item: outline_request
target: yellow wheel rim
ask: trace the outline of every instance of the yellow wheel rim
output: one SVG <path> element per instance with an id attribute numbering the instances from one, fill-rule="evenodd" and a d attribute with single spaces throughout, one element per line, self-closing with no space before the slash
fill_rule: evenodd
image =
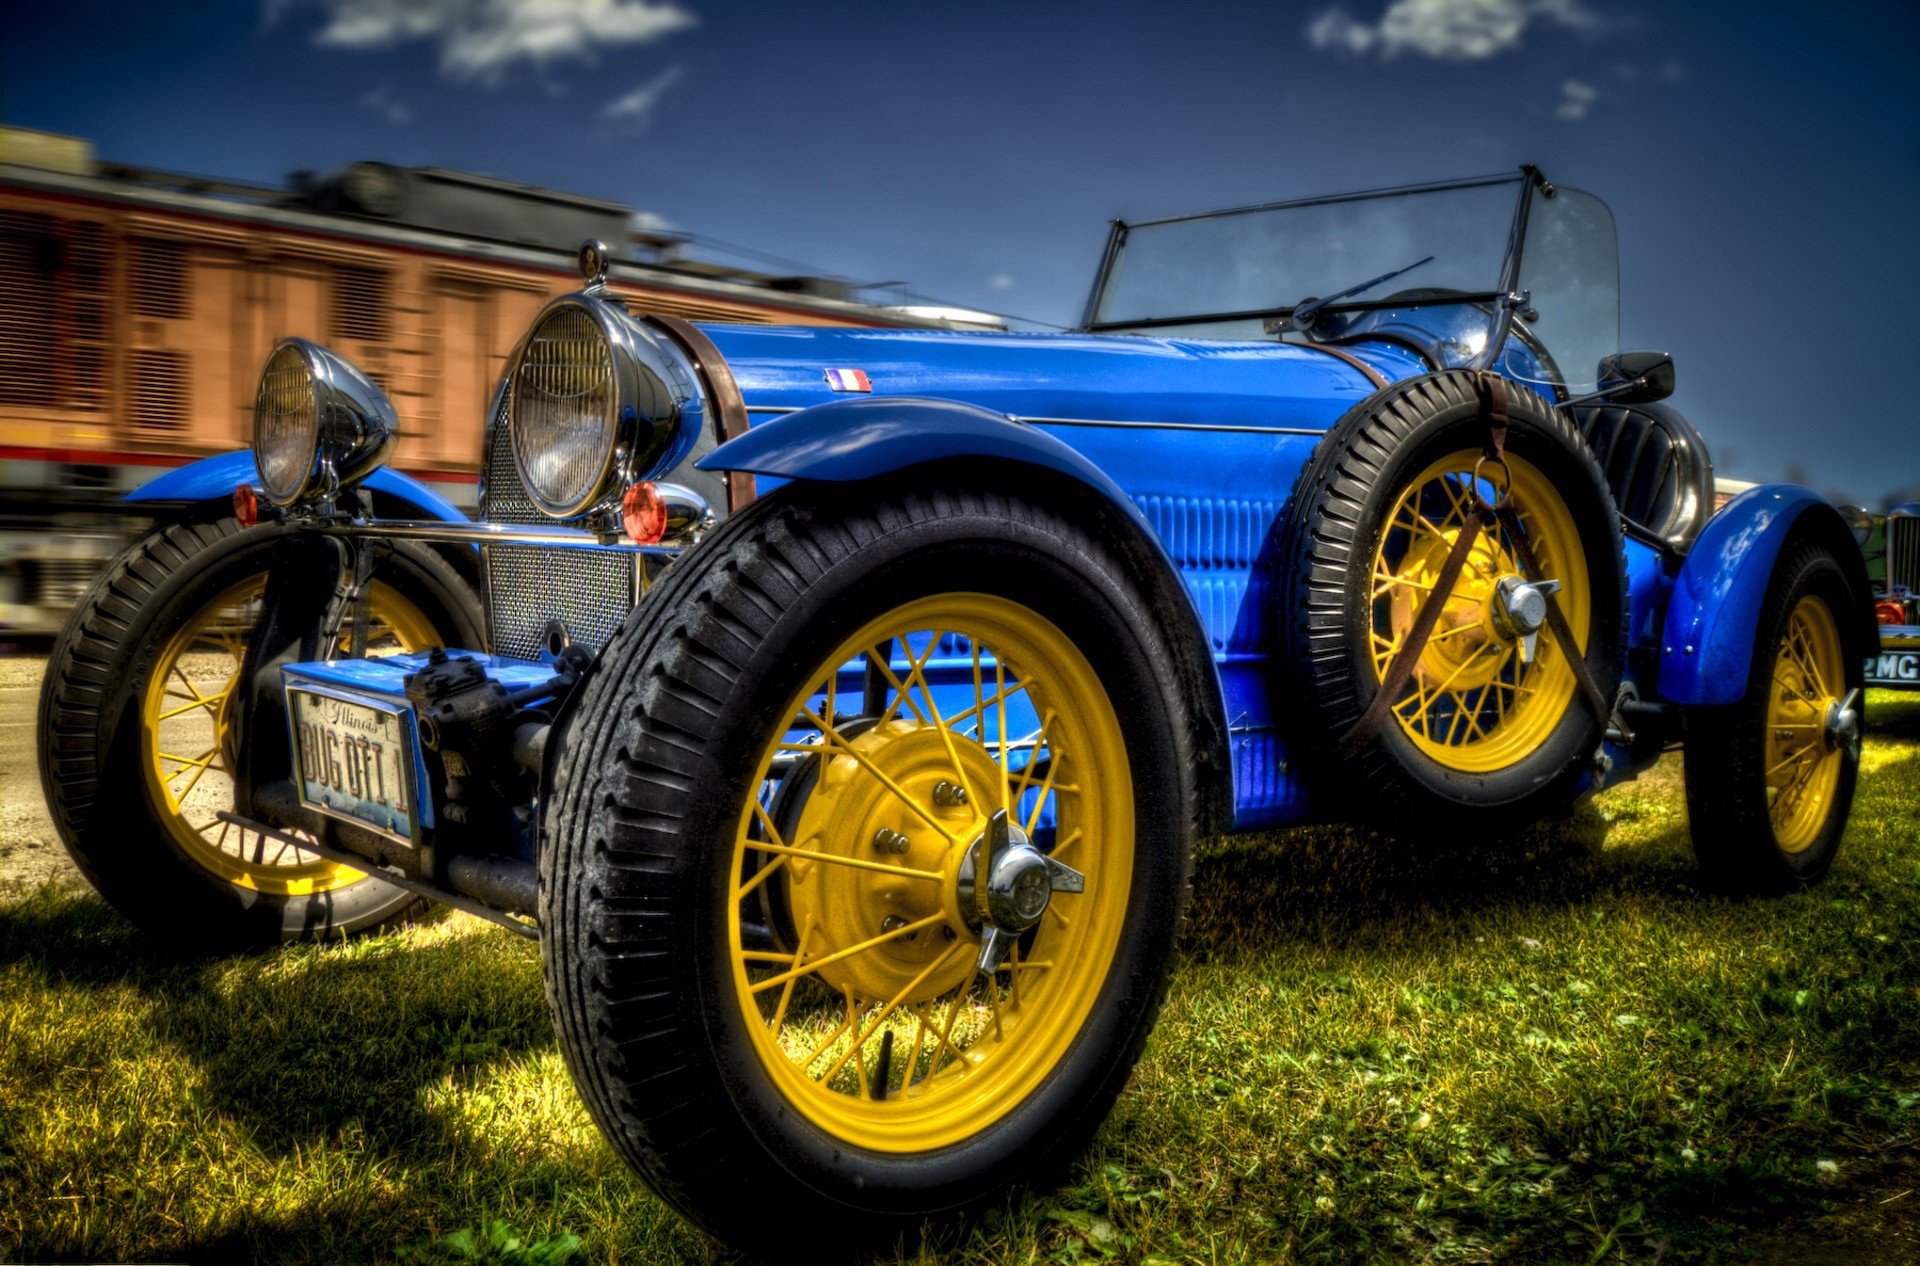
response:
<path id="1" fill-rule="evenodd" d="M 1535 639 L 1533 661 L 1525 661 L 1522 644 L 1495 612 L 1501 580 L 1525 580 L 1502 526 L 1481 534 L 1392 713 L 1401 732 L 1423 753 L 1449 770 L 1486 774 L 1514 765 L 1548 738 L 1572 702 L 1578 684 L 1566 652 L 1544 628 Z M 1386 520 L 1372 559 L 1369 598 L 1371 660 L 1376 684 L 1383 682 L 1473 508 L 1479 450 L 1462 450 L 1431 463 L 1402 490 Z M 1543 473 L 1524 458 L 1506 455 L 1508 481 L 1481 471 L 1477 491 L 1490 501 L 1503 491 L 1511 496 L 1544 577 L 1561 582 L 1557 599 L 1582 655 L 1588 644 L 1594 597 L 1571 511 Z"/>
<path id="2" fill-rule="evenodd" d="M 182 625 L 160 653 L 142 699 L 142 764 L 150 800 L 175 846 L 222 881 L 269 895 L 295 896 L 329 892 L 364 878 L 362 872 L 218 820 L 216 812 L 233 807 L 230 755 L 231 701 L 248 635 L 256 620 L 266 577 L 254 576 L 216 596 Z M 396 590 L 377 580 L 370 589 L 369 656 L 425 649 L 439 641 L 426 614 Z"/>
<path id="3" fill-rule="evenodd" d="M 1134 849 L 1133 795 L 1123 734 L 1106 691 L 1086 658 L 1054 624 L 1024 606 L 990 595 L 957 592 L 909 603 L 869 623 L 826 659 L 791 703 L 761 758 L 753 797 L 739 817 L 730 871 L 729 950 L 737 1000 L 760 1062 L 787 1102 L 836 1140 L 882 1152 L 923 1152 L 972 1138 L 1033 1094 L 1067 1057 L 1105 983 L 1124 928 Z M 1085 875 L 1083 892 L 1058 891 L 991 978 L 975 970 L 981 939 L 963 896 L 967 861 L 994 810 L 1005 810 L 1040 850 Z M 742 909 L 775 911 L 774 932 L 756 940 Z M 849 680 L 868 683 L 850 698 Z"/>
<path id="4" fill-rule="evenodd" d="M 1766 783 L 1770 817 L 1778 847 L 1789 853 L 1803 852 L 1817 840 L 1828 818 L 1842 770 L 1843 752 L 1829 737 L 1828 716 L 1845 692 L 1845 667 L 1837 623 L 1826 602 L 1810 594 L 1801 598 L 1790 613 L 1774 662 L 1769 691 Z"/>

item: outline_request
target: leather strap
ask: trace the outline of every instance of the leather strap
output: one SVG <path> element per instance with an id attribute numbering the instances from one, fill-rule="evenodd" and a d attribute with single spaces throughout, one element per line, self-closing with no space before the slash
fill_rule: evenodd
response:
<path id="1" fill-rule="evenodd" d="M 1593 714 L 1604 729 L 1613 723 L 1613 708 L 1593 676 L 1555 594 L 1545 594 L 1548 628 L 1572 667 L 1579 688 Z M 1509 500 L 1497 512 L 1524 575 L 1529 583 L 1537 584 L 1543 576 L 1524 526 L 1512 504 Z M 1623 720 L 1619 726 L 1622 743 L 1631 744 L 1634 736 Z"/>
<path id="2" fill-rule="evenodd" d="M 1384 389 L 1388 384 L 1387 379 L 1375 368 L 1357 356 L 1343 349 L 1322 343 L 1305 343 L 1297 346 L 1307 346 L 1343 361 L 1360 372 L 1370 380 L 1376 389 Z"/>
<path id="3" fill-rule="evenodd" d="M 747 432 L 749 424 L 743 397 L 724 357 L 706 334 L 695 325 L 681 318 L 661 315 L 651 315 L 645 319 L 666 332 L 687 354 L 707 388 L 714 409 L 717 441 L 723 443 Z M 755 476 L 750 472 L 727 471 L 725 477 L 729 510 L 739 510 L 756 498 Z"/>
<path id="4" fill-rule="evenodd" d="M 1394 658 L 1366 711 L 1337 741 L 1337 750 L 1342 757 L 1351 756 L 1375 737 L 1423 653 L 1443 609 L 1456 584 L 1474 545 L 1493 522 L 1494 514 L 1482 502 L 1469 516 L 1467 525 L 1458 533 L 1432 588 L 1424 600 L 1405 641 Z"/>

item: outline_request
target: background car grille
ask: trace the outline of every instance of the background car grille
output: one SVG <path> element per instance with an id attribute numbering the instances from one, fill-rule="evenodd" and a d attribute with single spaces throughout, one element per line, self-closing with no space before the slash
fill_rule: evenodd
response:
<path id="1" fill-rule="evenodd" d="M 545 629 L 551 620 L 562 621 L 572 642 L 597 652 L 616 631 L 637 600 L 639 575 L 636 555 L 505 545 L 484 546 L 491 652 L 523 659 L 537 659 L 546 642 Z M 534 506 L 520 481 L 506 428 L 497 418 L 489 430 L 481 517 L 489 522 L 543 524 L 555 523 Z"/>
<path id="2" fill-rule="evenodd" d="M 1905 586 L 1911 591 L 1920 592 L 1920 517 L 1890 517 L 1886 522 L 1886 575 L 1888 586 Z"/>

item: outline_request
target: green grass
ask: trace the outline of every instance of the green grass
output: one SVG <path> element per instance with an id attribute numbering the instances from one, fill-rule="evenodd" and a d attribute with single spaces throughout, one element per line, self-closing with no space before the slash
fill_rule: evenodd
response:
<path id="1" fill-rule="evenodd" d="M 969 1223 L 934 1227 L 916 1255 L 938 1261 L 1586 1260 L 1740 1258 L 1812 1218 L 1827 1233 L 1885 1236 L 1885 1224 L 1832 1220 L 1920 1182 L 1920 698 L 1880 695 L 1852 831 L 1838 868 L 1820 889 L 1773 902 L 1716 899 L 1693 888 L 1676 768 L 1669 762 L 1517 851 L 1379 841 L 1329 829 L 1210 844 L 1199 863 L 1194 913 L 1165 1014 L 1131 1088 L 1064 1189 L 1010 1198 Z M 83 891 L 48 888 L 0 901 L 0 1258 L 585 1261 L 707 1259 L 715 1250 L 649 1196 L 601 1142 L 572 1091 L 547 1021 L 533 946 L 466 917 L 354 944 L 224 960 L 172 960 Z M 831 1241 L 825 1225 L 795 1228 L 798 1243 Z"/>

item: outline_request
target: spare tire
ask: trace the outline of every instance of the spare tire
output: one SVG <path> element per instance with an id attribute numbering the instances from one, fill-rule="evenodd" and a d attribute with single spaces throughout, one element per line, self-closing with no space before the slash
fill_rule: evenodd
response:
<path id="1" fill-rule="evenodd" d="M 1396 826 L 1470 817 L 1482 828 L 1560 810 L 1585 788 L 1607 724 L 1587 701 L 1567 652 L 1542 628 L 1528 650 L 1505 611 L 1501 585 L 1525 580 L 1505 525 L 1489 526 L 1472 551 L 1407 682 L 1371 737 L 1342 743 L 1378 693 L 1472 507 L 1472 495 L 1510 494 L 1544 577 L 1561 582 L 1558 601 L 1589 671 L 1606 700 L 1616 697 L 1625 658 L 1625 574 L 1621 522 L 1597 463 L 1575 427 L 1536 393 L 1507 382 L 1506 479 L 1494 464 L 1478 467 L 1489 434 L 1472 372 L 1449 371 L 1394 383 L 1356 406 L 1329 431 L 1295 482 L 1283 535 L 1280 627 L 1300 713 L 1296 749 L 1349 792 L 1329 807 Z"/>

